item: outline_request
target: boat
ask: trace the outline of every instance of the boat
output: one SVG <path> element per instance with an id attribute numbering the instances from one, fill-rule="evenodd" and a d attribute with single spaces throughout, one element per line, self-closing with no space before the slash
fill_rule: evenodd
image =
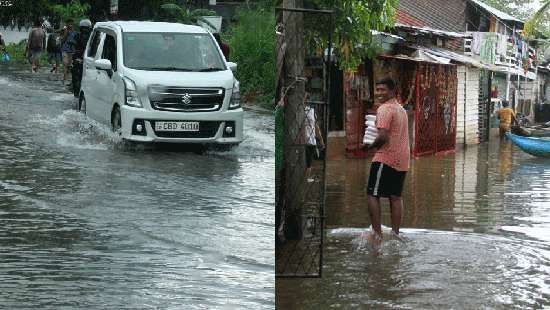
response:
<path id="1" fill-rule="evenodd" d="M 539 138 L 535 137 L 527 137 L 516 135 L 511 132 L 506 133 L 506 137 L 512 141 L 515 145 L 525 152 L 531 155 L 539 157 L 550 157 L 550 139 Z"/>
<path id="2" fill-rule="evenodd" d="M 549 127 L 545 125 L 523 126 L 519 126 L 515 125 L 510 129 L 512 133 L 520 136 L 529 137 L 550 137 L 550 127 Z"/>

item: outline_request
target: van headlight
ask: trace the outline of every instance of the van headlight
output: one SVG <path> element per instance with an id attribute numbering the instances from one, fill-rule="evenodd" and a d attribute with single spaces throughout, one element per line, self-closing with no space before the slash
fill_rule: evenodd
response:
<path id="1" fill-rule="evenodd" d="M 229 105 L 229 109 L 237 109 L 241 107 L 240 92 L 239 80 L 238 82 L 237 79 L 234 83 L 232 91 L 232 93 Z"/>
<path id="2" fill-rule="evenodd" d="M 123 81 L 124 79 L 125 89 L 125 104 L 129 106 L 135 107 L 142 108 L 142 106 L 141 102 L 137 93 L 137 89 L 134 81 L 124 76 Z"/>

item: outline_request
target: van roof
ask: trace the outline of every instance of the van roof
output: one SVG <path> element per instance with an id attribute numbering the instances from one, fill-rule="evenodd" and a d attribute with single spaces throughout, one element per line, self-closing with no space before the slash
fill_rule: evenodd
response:
<path id="1" fill-rule="evenodd" d="M 193 33 L 208 33 L 206 30 L 199 26 L 182 24 L 178 23 L 156 22 L 134 21 L 111 21 L 109 22 L 100 22 L 96 23 L 94 28 L 96 27 L 103 26 L 112 28 L 115 27 L 121 28 L 120 29 L 125 32 L 170 32 Z"/>

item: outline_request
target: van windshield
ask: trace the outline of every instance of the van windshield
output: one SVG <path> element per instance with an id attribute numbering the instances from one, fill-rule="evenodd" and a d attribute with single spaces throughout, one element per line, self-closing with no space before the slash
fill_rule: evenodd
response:
<path id="1" fill-rule="evenodd" d="M 124 65 L 129 68 L 141 70 L 172 71 L 187 71 L 202 72 L 226 70 L 226 67 L 217 47 L 216 43 L 209 34 L 164 33 L 123 33 L 123 56 Z"/>

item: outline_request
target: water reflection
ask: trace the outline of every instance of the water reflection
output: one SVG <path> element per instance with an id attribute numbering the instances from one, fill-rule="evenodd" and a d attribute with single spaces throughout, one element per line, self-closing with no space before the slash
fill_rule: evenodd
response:
<path id="1" fill-rule="evenodd" d="M 379 252 L 358 249 L 354 244 L 361 232 L 366 230 L 369 224 L 364 186 L 369 165 L 365 160 L 345 159 L 339 152 L 343 150 L 332 146 L 330 154 L 327 204 L 329 229 L 325 254 L 324 277 L 318 280 L 299 280 L 277 279 L 277 309 L 314 308 L 321 303 L 328 308 L 393 309 L 416 309 L 539 308 L 550 307 L 550 189 L 550 160 L 535 158 L 520 151 L 508 141 L 493 139 L 490 143 L 469 147 L 452 155 L 425 157 L 415 160 L 406 179 L 404 196 L 405 208 L 403 230 L 406 242 L 385 242 Z M 383 223 L 390 225 L 389 204 L 383 205 Z"/>

